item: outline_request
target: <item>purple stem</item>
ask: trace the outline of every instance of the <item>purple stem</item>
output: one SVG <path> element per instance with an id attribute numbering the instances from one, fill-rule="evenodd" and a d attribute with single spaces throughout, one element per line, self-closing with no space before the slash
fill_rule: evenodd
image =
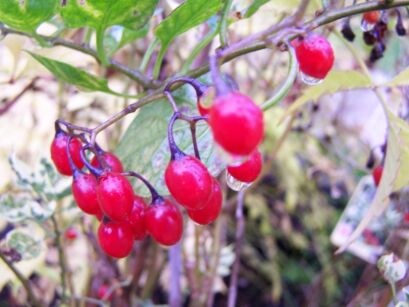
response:
<path id="1" fill-rule="evenodd" d="M 219 68 L 218 65 L 219 56 L 218 54 L 209 57 L 210 72 L 214 86 L 215 84 L 217 95 L 225 95 L 229 93 L 230 91 L 228 87 L 222 78 L 220 74 Z"/>
<path id="2" fill-rule="evenodd" d="M 85 155 L 85 150 L 90 150 L 92 151 L 88 144 L 87 146 L 82 147 L 80 151 L 81 159 L 87 168 L 93 175 L 97 177 L 97 178 L 101 176 L 104 172 L 103 170 L 95 167 L 90 164 L 87 159 Z M 96 154 L 96 152 L 93 153 Z"/>
<path id="3" fill-rule="evenodd" d="M 151 202 L 153 203 L 157 203 L 159 201 L 163 201 L 163 199 L 149 181 L 144 177 L 138 173 L 134 171 L 128 171 L 123 173 L 122 174 L 122 175 L 127 176 L 131 176 L 136 178 L 143 182 L 146 187 L 147 187 L 151 194 L 152 200 Z"/>
<path id="4" fill-rule="evenodd" d="M 173 84 L 180 83 L 186 83 L 192 86 L 195 90 L 198 98 L 202 96 L 204 92 L 206 92 L 208 88 L 208 86 L 200 82 L 195 79 L 187 77 L 178 77 L 168 82 L 164 89 L 164 92 L 170 92 L 170 89 Z"/>
<path id="5" fill-rule="evenodd" d="M 73 161 L 72 158 L 70 151 L 70 147 L 69 146 L 71 141 L 73 137 L 71 136 L 69 136 L 67 141 L 66 148 L 66 152 L 68 159 L 70 167 L 73 173 L 73 178 L 75 179 L 81 172 L 77 167 Z M 61 131 L 59 131 L 55 133 L 60 133 L 63 131 L 59 130 Z"/>
<path id="6" fill-rule="evenodd" d="M 173 129 L 175 121 L 180 117 L 181 113 L 179 112 L 175 112 L 172 116 L 169 122 L 168 127 L 168 140 L 171 157 L 171 160 L 179 159 L 185 156 L 185 155 L 176 144 L 175 140 L 174 139 Z"/>

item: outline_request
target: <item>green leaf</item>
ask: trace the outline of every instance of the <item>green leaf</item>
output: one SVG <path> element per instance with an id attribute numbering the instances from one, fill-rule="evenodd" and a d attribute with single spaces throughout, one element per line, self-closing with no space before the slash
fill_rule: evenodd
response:
<path id="1" fill-rule="evenodd" d="M 40 55 L 28 52 L 30 55 L 43 65 L 54 75 L 59 79 L 70 84 L 76 85 L 78 87 L 83 90 L 94 91 L 98 91 L 118 96 L 125 97 L 136 97 L 132 96 L 126 95 L 112 91 L 108 86 L 108 83 L 106 79 L 99 78 L 80 69 L 65 63 L 47 58 Z"/>
<path id="2" fill-rule="evenodd" d="M 121 25 L 132 30 L 137 30 L 146 24 L 152 15 L 156 7 L 159 0 L 118 0 L 114 1 L 110 0 L 88 0 L 84 1 L 72 0 L 68 0 L 66 5 L 63 6 L 61 10 L 61 14 L 66 25 L 73 28 L 89 26 L 95 29 L 100 29 L 104 30 L 110 26 Z"/>
<path id="3" fill-rule="evenodd" d="M 169 194 L 164 182 L 164 171 L 169 161 L 170 157 L 167 136 L 167 126 L 172 113 L 172 109 L 166 99 L 162 99 L 151 103 L 143 108 L 130 125 L 117 148 L 116 153 L 123 163 L 126 170 L 133 170 L 144 175 L 158 190 L 158 192 L 165 195 Z M 201 155 L 202 161 L 208 166 L 211 173 L 217 175 L 222 169 L 223 165 L 215 160 L 212 138 L 206 123 L 201 122 L 197 128 L 197 139 Z M 175 125 L 174 130 L 175 139 L 179 147 L 186 153 L 193 154 L 193 147 L 191 139 L 190 130 L 186 123 L 178 121 Z M 182 87 L 173 93 L 173 94 L 179 106 L 187 110 L 196 110 L 196 98 L 195 94 L 191 88 L 187 86 Z M 139 183 L 135 185 L 137 193 L 143 196 L 149 196 L 148 191 Z"/>
<path id="4" fill-rule="evenodd" d="M 19 0 L 0 0 L 0 22 L 4 23 L 9 26 L 18 30 L 29 32 L 34 32 L 41 23 L 48 20 L 56 14 L 59 6 L 59 0 L 27 0 L 23 1 Z"/>
<path id="5" fill-rule="evenodd" d="M 268 0 L 255 0 L 248 8 L 245 13 L 244 16 L 244 18 L 248 18 L 250 17 L 257 12 L 259 8 L 268 2 L 270 1 Z"/>
<path id="6" fill-rule="evenodd" d="M 218 12 L 222 6 L 222 0 L 187 0 L 174 10 L 168 17 L 163 20 L 155 30 L 155 34 L 160 40 L 162 44 L 162 49 L 166 49 L 169 44 L 179 35 L 204 22 Z"/>
<path id="7" fill-rule="evenodd" d="M 359 72 L 355 71 L 331 71 L 322 83 L 318 85 L 308 87 L 298 99 L 294 101 L 291 105 L 286 111 L 280 121 L 281 121 L 289 115 L 295 112 L 305 104 L 311 101 L 316 101 L 324 95 L 329 94 L 333 94 L 337 92 L 356 89 L 372 87 L 372 83 L 370 79 L 363 74 Z"/>
<path id="8" fill-rule="evenodd" d="M 363 231 L 373 219 L 379 217 L 385 210 L 389 203 L 389 197 L 391 193 L 404 187 L 409 185 L 409 173 L 407 170 L 409 166 L 409 125 L 401 119 L 396 116 L 384 104 L 384 108 L 388 119 L 389 126 L 389 130 L 387 142 L 387 150 L 385 160 L 384 168 L 379 186 L 378 185 L 377 191 L 368 211 L 363 219 L 347 241 L 337 252 L 342 252 L 355 240 L 360 236 Z"/>
<path id="9" fill-rule="evenodd" d="M 23 260 L 27 260 L 35 258 L 39 256 L 43 248 L 41 243 L 32 236 L 29 232 L 22 229 L 16 229 L 11 231 L 7 234 L 6 241 L 7 247 L 11 249 L 15 249 L 21 256 Z"/>

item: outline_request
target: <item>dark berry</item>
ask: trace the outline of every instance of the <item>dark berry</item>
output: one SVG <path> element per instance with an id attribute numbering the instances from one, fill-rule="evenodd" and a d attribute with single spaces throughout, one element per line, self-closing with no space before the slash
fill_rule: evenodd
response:
<path id="1" fill-rule="evenodd" d="M 132 229 L 129 223 L 123 222 L 107 221 L 109 222 L 102 222 L 98 229 L 98 240 L 101 247 L 106 254 L 112 257 L 117 258 L 123 258 L 129 255 L 132 249 L 134 240 Z"/>
<path id="2" fill-rule="evenodd" d="M 370 62 L 374 63 L 374 62 L 383 57 L 383 56 L 385 49 L 385 45 L 381 42 L 379 42 L 375 44 L 371 51 L 370 56 Z"/>
<path id="3" fill-rule="evenodd" d="M 77 173 L 74 177 L 72 184 L 72 190 L 73 196 L 79 208 L 84 212 L 88 214 L 97 215 L 102 214 L 97 195 L 98 182 L 94 175 L 91 174 Z"/>
<path id="4" fill-rule="evenodd" d="M 117 156 L 113 154 L 108 152 L 103 152 L 105 153 L 101 154 L 100 158 L 104 160 L 106 164 L 110 169 L 110 171 L 115 173 L 119 173 L 123 172 L 123 166 L 121 162 Z M 98 168 L 102 168 L 101 167 L 98 161 L 97 157 L 94 157 L 91 162 L 91 165 Z"/>
<path id="5" fill-rule="evenodd" d="M 69 159 L 67 155 L 67 144 L 69 136 L 63 133 L 58 133 L 54 139 L 51 145 L 51 157 L 58 171 L 63 175 L 69 176 L 73 174 L 73 171 L 70 166 Z M 81 169 L 84 165 L 84 164 L 81 158 L 80 152 L 82 145 L 79 139 L 75 137 L 71 139 L 69 146 L 69 151 L 72 159 L 74 163 L 77 167 Z"/>
<path id="6" fill-rule="evenodd" d="M 169 191 L 176 201 L 187 208 L 193 210 L 202 208 L 207 201 L 210 195 L 212 184 L 212 179 L 205 165 L 195 157 L 183 155 L 182 156 L 170 161 L 165 172 L 165 181 Z"/>
<path id="7" fill-rule="evenodd" d="M 183 218 L 181 213 L 179 209 L 167 199 L 157 201 L 149 206 L 150 207 L 146 210 L 145 217 L 146 227 L 149 234 L 160 244 L 167 246 L 174 245 L 181 239 L 183 231 Z"/>
<path id="8" fill-rule="evenodd" d="M 369 31 L 363 32 L 363 39 L 365 43 L 365 44 L 369 45 L 373 45 L 377 40 L 376 36 L 375 35 L 373 30 Z"/>
<path id="9" fill-rule="evenodd" d="M 248 97 L 238 92 L 231 92 L 225 95 L 217 97 L 214 102 L 209 115 L 209 123 L 215 140 L 224 150 L 233 155 L 244 156 L 248 155 L 255 150 L 262 140 L 264 135 L 264 131 L 263 114 L 260 108 Z"/>
<path id="10" fill-rule="evenodd" d="M 134 195 L 132 187 L 130 183 L 127 178 L 120 174 L 114 173 L 105 173 L 99 178 L 98 189 L 98 199 L 102 210 L 106 216 L 115 221 L 121 221 L 126 220 L 129 216 L 132 210 L 134 199 Z"/>
<path id="11" fill-rule="evenodd" d="M 222 204 L 222 199 L 223 199 L 220 185 L 218 181 L 213 177 L 213 182 L 212 191 L 209 199 L 203 209 L 195 210 L 187 210 L 188 216 L 195 222 L 202 225 L 207 225 L 213 222 L 219 215 L 221 210 Z"/>
<path id="12" fill-rule="evenodd" d="M 141 197 L 135 195 L 134 201 L 133 203 L 133 207 L 130 215 L 128 221 L 131 225 L 135 240 L 141 240 L 145 238 L 146 234 L 145 215 L 146 205 L 144 201 Z"/>
<path id="13" fill-rule="evenodd" d="M 260 173 L 262 168 L 262 156 L 259 150 L 255 150 L 246 161 L 241 164 L 237 166 L 230 166 L 226 169 L 230 174 L 232 176 L 236 179 L 242 182 L 250 183 L 256 180 Z"/>
<path id="14" fill-rule="evenodd" d="M 298 45 L 295 50 L 297 59 L 299 63 L 300 69 L 305 75 L 318 79 L 324 79 L 328 73 L 331 69 L 334 63 L 334 54 L 333 49 L 331 45 L 326 38 L 317 34 L 311 34 L 301 39 Z"/>
<path id="15" fill-rule="evenodd" d="M 73 227 L 68 227 L 64 233 L 64 237 L 68 240 L 71 241 L 75 240 L 78 236 L 79 235 L 77 230 Z"/>
<path id="16" fill-rule="evenodd" d="M 380 12 L 378 11 L 370 11 L 372 12 L 367 12 L 363 14 L 363 18 L 366 22 L 370 24 L 374 24 L 377 23 L 380 17 Z"/>
<path id="17" fill-rule="evenodd" d="M 380 165 L 376 167 L 375 167 L 372 173 L 372 175 L 375 185 L 378 186 L 381 180 L 382 175 L 383 171 L 383 167 L 384 166 Z"/>
<path id="18" fill-rule="evenodd" d="M 350 25 L 349 21 L 347 22 L 345 22 L 342 27 L 341 32 L 343 34 L 344 38 L 351 42 L 354 41 L 355 37 L 355 35 Z"/>

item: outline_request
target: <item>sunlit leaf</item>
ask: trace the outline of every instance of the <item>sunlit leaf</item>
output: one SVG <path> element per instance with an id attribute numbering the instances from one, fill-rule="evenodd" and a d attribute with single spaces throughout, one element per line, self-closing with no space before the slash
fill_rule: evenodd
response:
<path id="1" fill-rule="evenodd" d="M 19 30 L 27 32 L 34 32 L 41 23 L 48 20 L 55 15 L 59 7 L 60 0 L 27 0 L 23 1 L 19 0 L 0 0 L 0 22 Z"/>
<path id="2" fill-rule="evenodd" d="M 10 231 L 7 235 L 6 240 L 7 247 L 11 249 L 15 249 L 21 256 L 23 260 L 27 260 L 35 258 L 39 256 L 42 250 L 42 243 L 40 242 L 26 231 L 18 229 Z"/>

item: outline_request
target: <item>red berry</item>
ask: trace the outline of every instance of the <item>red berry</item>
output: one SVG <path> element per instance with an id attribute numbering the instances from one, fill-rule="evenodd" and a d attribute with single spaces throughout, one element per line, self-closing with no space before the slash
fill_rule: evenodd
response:
<path id="1" fill-rule="evenodd" d="M 233 155 L 246 156 L 253 152 L 261 141 L 264 135 L 264 131 L 263 114 L 260 108 L 248 97 L 238 92 L 233 92 L 216 98 L 211 109 L 209 117 L 209 124 L 212 130 L 216 142 L 226 151 Z"/>
<path id="2" fill-rule="evenodd" d="M 210 195 L 212 184 L 212 179 L 205 165 L 201 161 L 194 157 L 190 156 L 183 156 L 172 160 L 171 160 L 166 169 L 165 174 L 165 182 L 171 194 L 175 199 L 179 203 L 187 208 L 192 210 L 199 209 L 206 203 Z"/>
<path id="3" fill-rule="evenodd" d="M 58 171 L 63 175 L 71 176 L 73 172 L 71 169 L 66 149 L 69 136 L 63 133 L 58 133 L 54 139 L 51 145 L 51 157 Z M 69 147 L 70 154 L 73 161 L 76 166 L 81 169 L 84 165 L 84 164 L 81 158 L 80 152 L 82 145 L 80 139 L 73 137 L 70 142 Z"/>
<path id="4" fill-rule="evenodd" d="M 236 179 L 242 182 L 250 183 L 256 180 L 260 173 L 262 168 L 262 155 L 258 149 L 253 152 L 247 160 L 241 164 L 237 166 L 231 166 L 227 167 L 227 171 Z"/>
<path id="5" fill-rule="evenodd" d="M 79 208 L 86 213 L 96 215 L 102 214 L 97 195 L 98 182 L 94 175 L 90 174 L 78 173 L 80 174 L 75 175 L 72 184 L 72 192 L 75 200 Z"/>
<path id="6" fill-rule="evenodd" d="M 113 173 L 119 173 L 123 172 L 123 166 L 121 162 L 117 156 L 113 154 L 108 152 L 104 152 L 101 156 L 101 160 L 102 158 Z M 91 165 L 95 167 L 100 168 L 100 165 L 98 161 L 97 157 L 94 157 L 91 162 Z"/>
<path id="7" fill-rule="evenodd" d="M 101 209 L 101 212 L 95 215 L 98 220 L 101 221 L 102 221 L 103 217 L 103 213 Z"/>
<path id="8" fill-rule="evenodd" d="M 407 223 L 409 223 L 409 213 L 405 213 L 404 217 L 404 221 Z"/>
<path id="9" fill-rule="evenodd" d="M 132 228 L 135 240 L 141 240 L 145 238 L 146 234 L 145 215 L 146 205 L 144 201 L 141 197 L 135 195 L 132 211 L 128 221 L 130 224 Z"/>
<path id="10" fill-rule="evenodd" d="M 64 237 L 68 240 L 72 241 L 76 239 L 78 236 L 78 231 L 73 227 L 68 227 L 64 233 Z"/>
<path id="11" fill-rule="evenodd" d="M 117 258 L 121 258 L 125 257 L 129 255 L 132 249 L 134 240 L 132 229 L 129 223 L 125 222 L 120 222 L 110 221 L 101 223 L 98 229 L 98 236 L 99 244 L 106 254 L 112 257 Z"/>
<path id="12" fill-rule="evenodd" d="M 102 210 L 106 216 L 115 221 L 122 221 L 127 219 L 131 213 L 134 199 L 134 195 L 132 187 L 129 181 L 123 175 L 114 173 L 105 173 L 99 178 L 98 191 L 97 189 L 98 199 Z"/>
<path id="13" fill-rule="evenodd" d="M 187 212 L 190 218 L 195 222 L 202 225 L 206 225 L 211 223 L 218 217 L 221 210 L 222 204 L 222 194 L 220 185 L 218 181 L 213 177 L 213 183 L 211 195 L 209 199 L 204 208 L 197 210 L 188 210 Z"/>
<path id="14" fill-rule="evenodd" d="M 382 175 L 383 171 L 383 167 L 381 164 L 373 169 L 372 175 L 375 185 L 378 186 L 381 180 Z"/>
<path id="15" fill-rule="evenodd" d="M 370 24 L 374 24 L 378 21 L 380 16 L 380 12 L 378 11 L 370 11 L 372 12 L 367 12 L 363 14 L 363 18 L 366 22 Z"/>
<path id="16" fill-rule="evenodd" d="M 99 299 L 101 300 L 105 300 L 110 301 L 112 298 L 112 292 L 108 297 L 107 295 L 110 289 L 110 286 L 104 284 L 98 289 L 98 293 L 97 294 Z"/>
<path id="17" fill-rule="evenodd" d="M 326 38 L 321 36 L 317 34 L 310 34 L 299 41 L 298 45 L 295 50 L 297 59 L 299 63 L 300 69 L 304 74 L 314 78 L 321 79 L 325 78 L 325 77 L 331 69 L 333 65 L 334 61 L 334 55 L 333 50 L 331 45 Z"/>
<path id="18" fill-rule="evenodd" d="M 150 205 L 145 214 L 145 218 L 146 226 L 148 233 L 160 244 L 167 246 L 174 245 L 181 239 L 183 230 L 183 218 L 181 213 L 179 209 L 167 199 L 160 201 Z"/>

